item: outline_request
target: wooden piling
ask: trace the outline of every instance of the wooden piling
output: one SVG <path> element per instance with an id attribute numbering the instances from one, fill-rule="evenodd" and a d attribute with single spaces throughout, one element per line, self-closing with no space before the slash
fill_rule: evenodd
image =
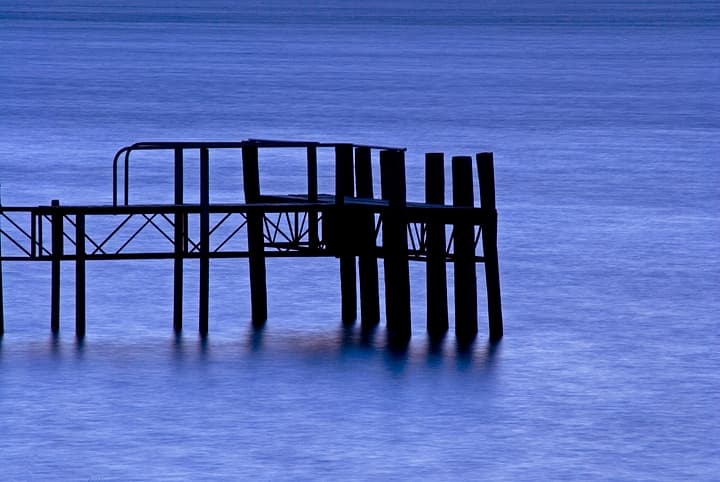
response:
<path id="1" fill-rule="evenodd" d="M 475 263 L 475 235 L 473 223 L 462 222 L 454 224 L 454 283 L 455 305 L 455 329 L 458 339 L 469 340 L 475 337 L 478 331 L 477 320 L 477 283 Z M 473 207 L 473 197 L 472 158 L 468 156 L 457 156 L 452 158 L 453 194 L 453 205 L 460 207 Z"/>
<path id="2" fill-rule="evenodd" d="M 173 312 L 173 325 L 175 333 L 181 333 L 183 322 L 182 318 L 183 314 L 183 264 L 185 228 L 185 218 L 183 214 L 178 211 L 174 215 L 174 257 Z M 174 153 L 174 205 L 179 206 L 184 203 L 184 183 L 183 148 L 175 148 Z"/>
<path id="3" fill-rule="evenodd" d="M 50 205 L 54 208 L 51 217 L 51 332 L 56 335 L 59 331 L 60 321 L 60 277 L 61 271 L 60 266 L 61 258 L 63 255 L 63 215 L 59 212 L 60 200 L 52 200 Z"/>
<path id="4" fill-rule="evenodd" d="M 486 283 L 489 327 L 489 336 L 491 340 L 499 340 L 503 335 L 503 326 L 501 302 L 497 240 L 497 218 L 495 194 L 494 164 L 492 152 L 477 153 L 476 158 L 480 189 L 481 208 L 492 211 L 492 220 L 483 224 L 482 233 L 483 254 L 485 262 Z"/>
<path id="5" fill-rule="evenodd" d="M 208 332 L 209 304 L 209 266 L 210 232 L 209 209 L 209 152 L 207 148 L 200 148 L 200 204 L 201 208 L 200 217 L 200 231 L 199 284 L 199 331 L 202 336 L 206 336 Z"/>
<path id="6" fill-rule="evenodd" d="M 426 226 L 426 242 L 427 250 L 426 275 L 427 330 L 431 337 L 441 337 L 448 331 L 448 301 L 446 263 L 446 238 L 444 222 L 439 221 L 430 222 Z M 427 153 L 425 159 L 425 202 L 429 204 L 443 205 L 445 201 L 444 158 L 444 153 Z"/>
<path id="7" fill-rule="evenodd" d="M 307 154 L 307 175 L 308 197 L 308 202 L 314 203 L 318 202 L 318 173 L 317 146 L 311 145 L 306 148 Z M 318 216 L 318 212 L 309 212 L 308 226 L 309 246 L 312 249 L 319 249 L 320 241 Z"/>
<path id="8" fill-rule="evenodd" d="M 349 245 L 353 241 L 350 232 L 351 222 L 343 209 L 345 196 L 353 197 L 354 191 L 353 154 L 352 144 L 340 144 L 335 147 L 335 153 L 336 209 L 335 224 L 336 228 L 335 239 L 338 243 L 340 270 L 341 294 L 341 315 L 343 324 L 351 324 L 357 319 L 357 305 L 356 260 Z"/>
<path id="9" fill-rule="evenodd" d="M 382 150 L 380 154 L 381 180 L 381 191 L 382 199 L 387 200 L 389 205 L 383 217 L 382 238 L 384 261 L 386 308 L 386 315 L 388 331 L 391 339 L 398 341 L 410 339 L 411 330 L 410 289 L 407 231 L 405 169 L 404 151 L 396 150 Z"/>
<path id="10" fill-rule="evenodd" d="M 4 311 L 3 288 L 3 280 L 2 257 L 2 233 L 0 233 L 0 339 L 4 334 Z"/>
<path id="11" fill-rule="evenodd" d="M 75 328 L 77 338 L 84 338 L 86 331 L 86 275 L 85 228 L 85 214 L 76 214 L 75 220 L 76 236 L 75 242 L 76 248 L 76 261 L 75 266 L 76 284 L 75 309 L 76 313 Z"/>
<path id="12" fill-rule="evenodd" d="M 249 254 L 249 268 L 251 303 L 251 318 L 254 326 L 263 326 L 267 318 L 266 265 L 265 267 L 263 213 L 247 213 L 248 250 Z M 260 199 L 260 189 L 258 155 L 258 145 L 249 143 L 242 146 L 243 175 L 245 203 L 257 203 Z"/>
<path id="13" fill-rule="evenodd" d="M 361 324 L 364 329 L 370 329 L 378 324 L 380 319 L 378 276 L 377 256 L 376 251 L 375 216 L 373 212 L 359 214 L 356 223 L 358 227 L 357 243 L 359 248 L 358 264 L 359 278 Z M 372 168 L 371 149 L 366 147 L 358 147 L 355 151 L 355 166 L 356 194 L 358 198 L 373 199 Z"/>

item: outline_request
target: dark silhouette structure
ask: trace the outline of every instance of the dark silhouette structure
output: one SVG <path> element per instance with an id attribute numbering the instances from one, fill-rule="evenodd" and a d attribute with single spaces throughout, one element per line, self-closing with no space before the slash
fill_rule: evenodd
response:
<path id="1" fill-rule="evenodd" d="M 341 143 L 296 142 L 252 139 L 239 142 L 144 142 L 121 148 L 113 160 L 113 200 L 111 205 L 62 205 L 55 199 L 47 206 L 19 207 L 0 206 L 0 318 L 0 335 L 4 327 L 2 304 L 2 261 L 42 261 L 51 263 L 51 331 L 57 334 L 60 322 L 60 263 L 75 262 L 76 335 L 82 339 L 86 329 L 85 262 L 93 260 L 134 259 L 174 259 L 174 330 L 180 333 L 183 325 L 183 260 L 199 259 L 199 332 L 208 334 L 210 260 L 214 258 L 248 258 L 249 268 L 252 324 L 262 326 L 267 318 L 266 257 L 335 257 L 339 259 L 343 323 L 352 324 L 357 316 L 357 280 L 360 294 L 360 316 L 363 329 L 372 330 L 380 321 L 378 259 L 383 259 L 387 329 L 391 339 L 408 340 L 411 332 L 409 261 L 425 261 L 427 268 L 427 330 L 432 337 L 442 337 L 448 329 L 447 263 L 454 267 L 455 328 L 458 339 L 472 340 L 478 332 L 476 263 L 484 263 L 490 340 L 497 340 L 503 335 L 497 247 L 497 219 L 492 152 L 452 158 L 452 205 L 445 204 L 445 161 L 443 153 L 426 153 L 425 203 L 413 203 L 406 200 L 405 149 Z M 174 202 L 170 204 L 135 204 L 130 202 L 130 155 L 143 151 L 167 151 L 174 167 Z M 291 148 L 303 151 L 307 177 L 306 192 L 299 194 L 261 194 L 259 155 Z M 242 203 L 210 203 L 210 151 L 235 151 L 241 164 L 244 194 Z M 333 151 L 335 192 L 327 195 L 318 192 L 318 151 Z M 199 202 L 187 203 L 184 176 L 188 151 L 199 153 Z M 373 157 L 379 152 L 380 197 L 374 196 Z M 474 201 L 473 163 L 478 177 L 480 207 Z M 110 227 L 103 233 L 92 232 L 88 225 Z M 150 232 L 158 239 L 154 242 L 140 239 Z"/>

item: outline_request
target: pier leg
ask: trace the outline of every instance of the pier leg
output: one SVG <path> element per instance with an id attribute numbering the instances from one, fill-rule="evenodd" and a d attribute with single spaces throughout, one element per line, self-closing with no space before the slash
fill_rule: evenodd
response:
<path id="1" fill-rule="evenodd" d="M 380 317 L 377 256 L 376 254 L 375 215 L 370 212 L 362 214 L 357 221 L 359 232 L 357 240 L 361 247 L 358 261 L 360 296 L 360 305 L 361 321 L 363 329 L 371 329 L 379 323 Z M 357 147 L 355 153 L 356 194 L 358 198 L 373 199 L 373 194 L 371 153 L 370 148 L 364 147 Z"/>
<path id="2" fill-rule="evenodd" d="M 76 337 L 80 339 L 84 337 L 86 332 L 86 264 L 85 241 L 85 214 L 77 214 L 76 217 L 76 281 L 76 320 L 75 325 L 76 333 Z"/>
<path id="3" fill-rule="evenodd" d="M 315 203 L 318 201 L 318 173 L 317 150 L 317 146 L 307 146 L 307 174 L 308 196 L 308 202 Z M 308 227 L 309 245 L 312 250 L 318 249 L 320 244 L 318 216 L 318 212 L 310 212 L 308 215 Z"/>
<path id="4" fill-rule="evenodd" d="M 476 157 L 480 188 L 481 208 L 491 210 L 494 214 L 492 221 L 482 225 L 482 240 L 485 265 L 489 326 L 489 336 L 491 340 L 499 340 L 503 335 L 503 326 L 501 302 L 497 240 L 497 216 L 495 198 L 494 169 L 493 153 L 478 153 Z"/>
<path id="5" fill-rule="evenodd" d="M 410 289 L 407 232 L 405 169 L 404 151 L 385 150 L 380 152 L 381 182 L 382 199 L 389 201 L 389 207 L 383 218 L 382 237 L 384 261 L 386 305 L 386 314 L 388 330 L 391 340 L 401 342 L 410 339 L 411 331 Z"/>
<path id="6" fill-rule="evenodd" d="M 3 290 L 2 255 L 2 235 L 0 232 L 0 339 L 4 334 L 4 309 Z"/>
<path id="7" fill-rule="evenodd" d="M 456 336 L 463 341 L 472 340 L 476 335 L 478 330 L 477 321 L 477 283 L 475 263 L 475 257 L 474 228 L 472 224 L 456 223 L 454 227 L 454 247 L 455 259 L 454 263 L 455 323 Z M 453 191 L 453 204 L 460 207 L 465 206 L 473 206 L 472 158 L 468 156 L 452 157 Z"/>
<path id="8" fill-rule="evenodd" d="M 61 271 L 60 266 L 61 258 L 63 255 L 63 215 L 55 210 L 51 216 L 51 246 L 52 250 L 51 257 L 51 332 L 55 334 L 59 333 L 60 321 L 60 277 Z M 51 206 L 58 208 L 60 204 L 58 200 L 51 200 Z"/>
<path id="9" fill-rule="evenodd" d="M 249 252 L 249 268 L 251 303 L 251 316 L 253 325 L 257 327 L 264 325 L 267 319 L 267 300 L 265 255 L 264 250 L 263 213 L 252 212 L 247 215 L 248 248 Z M 259 169 L 258 162 L 258 145 L 247 144 L 242 146 L 243 168 L 243 178 L 245 199 L 246 203 L 257 203 L 260 198 Z"/>
<path id="10" fill-rule="evenodd" d="M 431 337 L 442 337 L 448 330 L 448 301 L 446 263 L 446 243 L 445 224 L 441 220 L 427 223 L 426 239 L 427 251 L 426 278 L 427 320 L 427 330 Z M 444 153 L 427 153 L 425 160 L 425 191 L 426 203 L 443 205 L 445 201 L 444 164 Z"/>
<path id="11" fill-rule="evenodd" d="M 182 332 L 183 318 L 183 264 L 185 229 L 185 215 L 177 210 L 174 215 L 174 273 L 173 296 L 173 326 L 175 334 Z M 174 179 L 175 197 L 174 202 L 176 206 L 180 206 L 184 203 L 183 194 L 183 175 L 184 171 L 183 164 L 183 151 L 180 147 L 175 150 L 175 162 L 174 166 L 175 174 Z"/>
<path id="12" fill-rule="evenodd" d="M 208 333 L 209 301 L 209 243 L 210 245 L 209 226 L 209 152 L 207 148 L 200 148 L 200 203 L 201 207 L 200 220 L 199 294 L 199 332 L 204 338 Z"/>
<path id="13" fill-rule="evenodd" d="M 340 271 L 342 314 L 342 321 L 346 324 L 351 324 L 356 320 L 357 314 L 356 257 L 347 253 L 351 251 L 349 245 L 352 241 L 349 235 L 350 221 L 344 209 L 344 196 L 353 196 L 354 190 L 353 161 L 353 154 L 352 145 L 344 144 L 336 146 L 335 150 L 336 158 L 336 203 L 337 211 L 336 224 L 338 231 L 340 259 Z"/>

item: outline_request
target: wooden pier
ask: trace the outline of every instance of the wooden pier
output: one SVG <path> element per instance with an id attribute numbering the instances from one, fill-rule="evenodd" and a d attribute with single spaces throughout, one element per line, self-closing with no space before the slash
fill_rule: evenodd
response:
<path id="1" fill-rule="evenodd" d="M 199 333 L 204 336 L 209 332 L 210 260 L 217 258 L 247 258 L 249 264 L 251 321 L 261 327 L 267 319 L 266 259 L 273 257 L 334 257 L 339 259 L 342 322 L 348 324 L 356 322 L 358 280 L 362 329 L 372 330 L 380 321 L 378 260 L 382 260 L 385 284 L 385 317 L 390 338 L 400 340 L 410 339 L 411 323 L 409 262 L 416 261 L 427 263 L 427 331 L 431 337 L 443 337 L 449 328 L 447 278 L 447 263 L 453 264 L 455 329 L 457 339 L 472 340 L 478 332 L 477 264 L 484 265 L 489 339 L 498 340 L 503 334 L 497 246 L 497 220 L 492 152 L 451 158 L 452 204 L 445 203 L 445 155 L 433 152 L 425 155 L 425 203 L 407 202 L 406 187 L 405 149 L 342 143 L 293 142 L 252 139 L 238 142 L 142 142 L 119 149 L 113 160 L 113 203 L 104 205 L 65 205 L 56 200 L 45 206 L 0 206 L 0 337 L 4 331 L 2 262 L 42 261 L 51 263 L 51 331 L 57 334 L 60 328 L 60 263 L 75 262 L 75 330 L 78 338 L 86 334 L 86 262 L 95 260 L 166 259 L 174 260 L 174 331 L 183 329 L 183 262 L 187 259 L 199 259 Z M 165 151 L 173 167 L 174 202 L 167 204 L 138 204 L 130 202 L 131 158 L 143 151 Z M 260 187 L 260 155 L 271 157 L 280 148 L 302 153 L 306 174 L 305 192 L 297 194 L 262 194 Z M 236 152 L 243 179 L 242 203 L 211 203 L 210 198 L 210 153 L 218 150 Z M 186 203 L 184 176 L 189 152 L 198 157 L 199 203 Z M 318 192 L 318 154 L 330 151 L 334 166 L 334 193 Z M 379 160 L 380 194 L 374 192 L 374 159 Z M 139 242 L 142 235 L 150 230 L 160 241 L 155 243 Z M 473 169 L 478 178 L 479 206 L 475 203 Z"/>

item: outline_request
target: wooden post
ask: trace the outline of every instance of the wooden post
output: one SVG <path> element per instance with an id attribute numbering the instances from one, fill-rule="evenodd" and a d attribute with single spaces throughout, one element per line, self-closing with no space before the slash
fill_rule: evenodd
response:
<path id="1" fill-rule="evenodd" d="M 173 325 L 175 334 L 182 332 L 183 319 L 183 264 L 185 229 L 185 216 L 177 209 L 174 215 L 174 272 Z M 174 154 L 175 154 L 174 165 L 174 204 L 179 207 L 184 203 L 183 194 L 184 179 L 183 152 L 183 148 L 176 148 Z"/>
<path id="2" fill-rule="evenodd" d="M 337 230 L 334 237 L 338 245 L 340 268 L 341 296 L 342 309 L 341 310 L 343 323 L 352 324 L 357 316 L 356 260 L 354 255 L 350 254 L 351 250 L 349 244 L 352 239 L 349 232 L 353 220 L 348 219 L 347 210 L 344 209 L 344 197 L 354 195 L 353 157 L 352 144 L 340 144 L 335 147 L 336 205 L 335 223 Z"/>
<path id="3" fill-rule="evenodd" d="M 388 330 L 391 340 L 402 341 L 410 339 L 411 331 L 410 289 L 407 232 L 405 169 L 404 151 L 384 150 L 380 152 L 381 182 L 382 199 L 387 200 L 389 205 L 383 217 L 382 238 L 384 261 L 386 305 L 386 314 Z"/>
<path id="4" fill-rule="evenodd" d="M 318 174 L 317 151 L 317 146 L 307 146 L 307 174 L 308 196 L 308 202 L 315 203 L 318 201 Z M 320 238 L 318 228 L 318 212 L 309 212 L 308 217 L 308 223 L 309 247 L 314 250 L 319 248 L 319 240 Z"/>
<path id="5" fill-rule="evenodd" d="M 455 324 L 456 336 L 462 340 L 472 340 L 476 335 L 478 330 L 477 323 L 477 284 L 475 262 L 474 226 L 470 223 L 455 223 L 454 228 L 454 262 Z M 453 205 L 460 207 L 466 206 L 473 207 L 472 157 L 466 156 L 452 157 L 453 193 Z"/>
<path id="6" fill-rule="evenodd" d="M 56 335 L 59 331 L 60 321 L 60 276 L 61 272 L 60 265 L 61 258 L 63 255 L 63 215 L 57 211 L 60 205 L 59 200 L 52 200 L 50 205 L 54 208 L 51 217 L 51 318 L 51 332 Z"/>
<path id="7" fill-rule="evenodd" d="M 3 290 L 2 255 L 2 234 L 0 231 L 0 339 L 4 334 L 4 309 Z M 34 235 L 31 239 L 31 242 L 34 243 Z M 1 206 L 1 200 L 0 202 L 0 208 Z M 1 231 L 1 225 L 0 228 Z"/>
<path id="8" fill-rule="evenodd" d="M 495 196 L 493 153 L 478 153 L 476 157 L 480 189 L 481 208 L 489 210 L 492 215 L 491 220 L 483 224 L 482 231 L 483 254 L 485 262 L 485 267 L 489 325 L 489 336 L 491 340 L 499 340 L 503 335 L 503 326 L 501 302 L 497 240 L 497 216 Z"/>
<path id="9" fill-rule="evenodd" d="M 267 300 L 265 255 L 264 250 L 263 213 L 252 212 L 247 214 L 247 222 L 251 303 L 251 317 L 253 325 L 258 327 L 264 325 L 267 318 Z M 242 147 L 243 173 L 244 194 L 246 203 L 257 203 L 260 199 L 260 190 L 258 156 L 258 145 L 253 143 L 245 143 Z"/>
<path id="10" fill-rule="evenodd" d="M 376 253 L 375 216 L 371 211 L 360 215 L 357 221 L 358 229 L 358 243 L 360 247 L 358 259 L 361 322 L 363 328 L 368 329 L 376 326 L 380 319 L 377 254 Z M 355 151 L 355 173 L 357 198 L 373 199 L 371 149 L 367 147 L 358 147 Z"/>
<path id="11" fill-rule="evenodd" d="M 440 337 L 448 331 L 448 303 L 446 261 L 446 243 L 445 224 L 440 220 L 432 222 L 428 222 L 426 228 L 426 239 L 427 253 L 426 276 L 427 322 L 427 330 L 431 337 Z M 425 200 L 427 204 L 444 205 L 445 199 L 444 164 L 444 153 L 427 153 L 425 159 Z"/>
<path id="12" fill-rule="evenodd" d="M 75 242 L 76 246 L 76 265 L 75 270 L 76 280 L 76 294 L 75 298 L 76 308 L 76 316 L 75 329 L 77 338 L 84 338 L 86 331 L 86 264 L 85 241 L 85 214 L 79 213 L 76 216 L 76 238 Z"/>
<path id="13" fill-rule="evenodd" d="M 209 224 L 209 152 L 207 148 L 200 148 L 200 204 L 201 208 L 200 219 L 200 231 L 199 286 L 199 331 L 202 337 L 207 336 L 208 330 L 209 304 L 209 251 L 210 237 L 209 233 L 210 229 Z"/>

